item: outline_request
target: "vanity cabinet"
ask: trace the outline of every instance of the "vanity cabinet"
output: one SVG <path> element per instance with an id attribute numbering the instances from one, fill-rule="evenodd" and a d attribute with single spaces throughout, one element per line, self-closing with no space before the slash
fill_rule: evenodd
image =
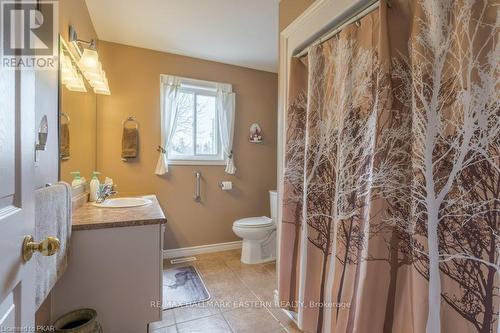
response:
<path id="1" fill-rule="evenodd" d="M 64 274 L 57 283 L 52 292 L 52 319 L 79 308 L 94 308 L 98 314 L 98 320 L 106 333 L 134 333 L 147 332 L 148 323 L 161 320 L 162 284 L 162 254 L 165 217 L 155 197 L 147 196 L 154 202 L 148 206 L 129 208 L 98 208 L 87 204 L 75 210 L 73 216 L 73 228 L 68 266 Z"/>

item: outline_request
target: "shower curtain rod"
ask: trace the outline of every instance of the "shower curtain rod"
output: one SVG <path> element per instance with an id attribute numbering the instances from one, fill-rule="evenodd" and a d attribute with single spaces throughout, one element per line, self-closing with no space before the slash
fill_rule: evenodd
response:
<path id="1" fill-rule="evenodd" d="M 371 0 L 366 3 L 353 13 L 350 15 L 348 15 L 330 29 L 301 50 L 296 53 L 293 57 L 299 58 L 309 53 L 311 47 L 322 43 L 330 39 L 336 35 L 344 29 L 344 27 L 350 24 L 359 20 L 363 17 L 367 15 L 379 7 L 380 1 L 385 1 L 383 0 Z M 386 3 L 389 8 L 392 6 L 389 0 L 385 0 Z"/>

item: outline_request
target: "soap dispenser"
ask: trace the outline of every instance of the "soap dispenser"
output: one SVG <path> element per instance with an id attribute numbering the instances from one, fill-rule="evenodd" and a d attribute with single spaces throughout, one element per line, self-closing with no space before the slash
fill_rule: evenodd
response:
<path id="1" fill-rule="evenodd" d="M 76 187 L 80 185 L 82 183 L 80 171 L 75 171 L 70 173 L 72 176 L 73 174 L 73 179 L 71 185 L 72 187 Z"/>
<path id="2" fill-rule="evenodd" d="M 99 188 L 100 183 L 98 177 L 98 176 L 100 173 L 101 172 L 94 171 L 92 174 L 92 178 L 90 182 L 90 200 L 91 202 L 95 202 L 97 199 Z"/>

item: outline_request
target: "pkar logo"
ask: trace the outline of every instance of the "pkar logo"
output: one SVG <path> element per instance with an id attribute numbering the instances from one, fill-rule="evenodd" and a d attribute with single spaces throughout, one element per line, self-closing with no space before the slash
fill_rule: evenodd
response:
<path id="1" fill-rule="evenodd" d="M 3 69 L 57 69 L 57 61 L 58 9 L 58 1 L 14 1 L 0 0 L 1 4 L 1 64 Z"/>

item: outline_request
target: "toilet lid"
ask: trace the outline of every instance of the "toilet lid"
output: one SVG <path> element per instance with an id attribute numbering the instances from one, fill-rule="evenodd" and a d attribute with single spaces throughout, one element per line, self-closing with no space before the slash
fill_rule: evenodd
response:
<path id="1" fill-rule="evenodd" d="M 239 227 L 244 227 L 248 228 L 257 227 L 265 227 L 272 226 L 273 224 L 273 220 L 265 216 L 260 216 L 262 217 L 252 217 L 240 219 L 234 222 L 234 226 Z"/>

